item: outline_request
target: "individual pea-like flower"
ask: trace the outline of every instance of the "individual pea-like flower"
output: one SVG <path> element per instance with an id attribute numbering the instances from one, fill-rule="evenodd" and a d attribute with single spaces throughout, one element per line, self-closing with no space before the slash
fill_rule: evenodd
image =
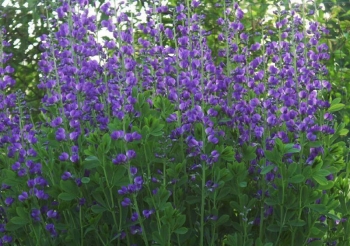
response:
<path id="1" fill-rule="evenodd" d="M 32 209 L 31 214 L 31 218 L 35 221 L 40 221 L 41 219 L 41 213 L 39 209 Z"/>
<path id="2" fill-rule="evenodd" d="M 56 140 L 58 141 L 62 141 L 66 139 L 66 135 L 65 130 L 64 128 L 58 128 L 56 132 Z"/>
<path id="3" fill-rule="evenodd" d="M 130 231 L 132 235 L 138 234 L 142 234 L 142 230 L 141 226 L 137 225 L 132 226 L 130 227 Z"/>
<path id="4" fill-rule="evenodd" d="M 60 154 L 59 159 L 61 161 L 65 161 L 69 159 L 69 154 L 65 152 L 64 152 Z"/>
<path id="5" fill-rule="evenodd" d="M 71 173 L 66 171 L 66 172 L 63 173 L 61 177 L 62 180 L 67 180 L 71 178 L 72 176 L 72 174 Z"/>
<path id="6" fill-rule="evenodd" d="M 143 212 L 142 212 L 145 218 L 149 218 L 154 212 L 153 208 L 152 210 L 143 210 Z"/>
<path id="7" fill-rule="evenodd" d="M 13 240 L 13 238 L 9 235 L 4 235 L 1 239 L 3 243 L 11 243 Z"/>
<path id="8" fill-rule="evenodd" d="M 130 167 L 130 172 L 132 176 L 136 175 L 138 170 L 136 167 Z"/>
<path id="9" fill-rule="evenodd" d="M 120 139 L 124 137 L 125 134 L 124 131 L 120 130 L 118 131 L 113 131 L 111 135 L 111 138 L 114 140 Z"/>
<path id="10" fill-rule="evenodd" d="M 58 234 L 55 228 L 54 224 L 47 224 L 45 227 L 46 230 L 50 233 L 52 237 L 54 237 L 58 236 Z"/>
<path id="11" fill-rule="evenodd" d="M 138 220 L 139 217 L 137 212 L 133 212 L 135 213 L 132 213 L 131 220 L 132 221 L 134 222 Z"/>
<path id="12" fill-rule="evenodd" d="M 124 207 L 126 207 L 130 205 L 131 205 L 131 199 L 129 198 L 124 198 L 122 202 L 121 200 L 121 205 Z"/>
<path id="13" fill-rule="evenodd" d="M 15 171 L 19 170 L 21 166 L 22 165 L 18 162 L 15 162 L 11 167 L 12 170 Z"/>
<path id="14" fill-rule="evenodd" d="M 77 154 L 73 154 L 70 158 L 71 162 L 76 163 L 79 161 L 79 155 Z"/>
<path id="15" fill-rule="evenodd" d="M 46 214 L 48 218 L 56 218 L 57 220 L 58 216 L 58 212 L 55 210 L 49 210 Z"/>
<path id="16" fill-rule="evenodd" d="M 117 165 L 126 163 L 128 159 L 128 157 L 124 154 L 118 154 L 117 157 L 112 160 L 113 164 Z"/>
<path id="17" fill-rule="evenodd" d="M 218 186 L 218 184 L 213 182 L 214 181 L 209 180 L 205 183 L 207 184 L 205 185 L 208 189 L 208 191 L 213 192 Z"/>
<path id="18" fill-rule="evenodd" d="M 23 202 L 28 199 L 28 193 L 27 192 L 23 192 L 18 196 L 18 200 L 21 202 Z"/>
<path id="19" fill-rule="evenodd" d="M 124 195 L 129 193 L 128 188 L 129 187 L 123 186 L 122 185 L 121 189 L 118 190 L 118 194 L 120 195 Z"/>
<path id="20" fill-rule="evenodd" d="M 132 159 L 136 157 L 136 152 L 133 150 L 128 150 L 126 153 L 126 158 L 127 156 L 128 160 Z"/>
<path id="21" fill-rule="evenodd" d="M 14 198 L 12 197 L 8 197 L 5 199 L 5 203 L 8 207 L 9 206 L 14 202 Z"/>
<path id="22" fill-rule="evenodd" d="M 61 117 L 59 117 L 55 118 L 53 121 L 52 119 L 51 126 L 53 127 L 57 127 L 61 125 L 63 121 Z"/>

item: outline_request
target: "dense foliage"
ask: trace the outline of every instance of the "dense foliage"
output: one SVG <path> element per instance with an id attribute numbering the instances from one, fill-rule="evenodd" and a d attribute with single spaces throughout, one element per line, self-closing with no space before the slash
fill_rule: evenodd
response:
<path id="1" fill-rule="evenodd" d="M 34 112 L 21 91 L 13 93 L 15 70 L 7 64 L 13 55 L 6 52 L 10 44 L 5 40 L 10 30 L 1 31 L 0 130 L 0 174 L 2 182 L 0 197 L 0 244 L 21 245 L 254 245 L 348 245 L 349 188 L 346 143 L 340 139 L 348 134 L 344 123 L 336 122 L 336 114 L 345 107 L 340 98 L 332 99 L 330 73 L 326 65 L 330 58 L 329 47 L 321 39 L 330 32 L 317 21 L 306 21 L 316 12 L 294 4 L 285 10 L 278 5 L 272 21 L 259 21 L 245 30 L 244 13 L 236 2 L 215 4 L 218 17 L 214 22 L 207 22 L 204 4 L 194 1 L 183 4 L 164 6 L 157 4 L 147 9 L 147 23 L 134 23 L 134 13 L 122 12 L 127 3 L 115 8 L 108 2 L 96 10 L 103 16 L 100 22 L 86 0 L 60 1 L 52 16 L 48 10 L 44 19 L 50 32 L 40 36 L 41 46 L 38 87 L 44 96 L 40 104 L 40 115 Z M 97 31 L 107 30 L 111 34 L 99 41 Z"/>

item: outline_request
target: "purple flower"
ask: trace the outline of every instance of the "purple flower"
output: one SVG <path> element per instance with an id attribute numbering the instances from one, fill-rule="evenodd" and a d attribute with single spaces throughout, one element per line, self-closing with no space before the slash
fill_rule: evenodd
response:
<path id="1" fill-rule="evenodd" d="M 72 176 L 70 172 L 64 172 L 62 176 L 61 177 L 62 180 L 67 180 L 71 178 Z"/>
<path id="2" fill-rule="evenodd" d="M 19 162 L 15 162 L 11 167 L 13 171 L 16 171 L 20 169 L 21 164 Z"/>
<path id="3" fill-rule="evenodd" d="M 51 123 L 51 126 L 54 127 L 56 127 L 62 124 L 63 121 L 61 117 L 59 117 L 55 118 Z"/>
<path id="4" fill-rule="evenodd" d="M 56 140 L 58 141 L 62 141 L 66 139 L 66 136 L 65 129 L 61 128 L 58 128 L 56 132 Z"/>
<path id="5" fill-rule="evenodd" d="M 3 243 L 11 243 L 13 239 L 12 238 L 12 237 L 8 235 L 4 235 L 1 239 Z"/>
<path id="6" fill-rule="evenodd" d="M 137 222 L 139 215 L 138 217 L 138 213 L 134 212 L 133 214 L 132 212 L 131 221 L 135 222 L 136 220 Z"/>
<path id="7" fill-rule="evenodd" d="M 58 235 L 55 229 L 55 228 L 54 224 L 47 224 L 45 228 L 46 228 L 46 230 L 50 233 L 52 237 L 56 237 Z"/>
<path id="8" fill-rule="evenodd" d="M 32 209 L 31 216 L 31 217 L 34 221 L 38 221 L 42 220 L 40 218 L 41 213 L 39 209 Z"/>
<path id="9" fill-rule="evenodd" d="M 126 163 L 127 161 L 128 160 L 126 155 L 122 154 L 118 154 L 117 157 L 112 160 L 113 164 L 117 165 L 120 164 Z"/>
<path id="10" fill-rule="evenodd" d="M 79 161 L 79 155 L 77 154 L 73 154 L 70 158 L 71 162 L 76 163 Z"/>
<path id="11" fill-rule="evenodd" d="M 136 156 L 136 152 L 133 150 L 129 150 L 126 152 L 126 156 L 129 160 L 135 158 Z"/>
<path id="12" fill-rule="evenodd" d="M 122 206 L 125 207 L 129 206 L 131 204 L 131 200 L 128 198 L 124 198 L 122 202 L 121 203 Z"/>
<path id="13" fill-rule="evenodd" d="M 130 231 L 132 235 L 138 234 L 142 234 L 142 230 L 141 226 L 137 225 L 132 226 L 130 227 Z"/>
<path id="14" fill-rule="evenodd" d="M 26 192 L 22 192 L 18 197 L 19 201 L 23 202 L 28 199 L 28 193 Z"/>
<path id="15" fill-rule="evenodd" d="M 14 198 L 10 197 L 8 197 L 5 199 L 5 203 L 8 207 L 9 206 L 14 202 Z"/>
<path id="16" fill-rule="evenodd" d="M 69 159 L 69 154 L 65 152 L 64 152 L 60 154 L 59 159 L 61 161 L 65 161 Z"/>
<path id="17" fill-rule="evenodd" d="M 122 185 L 121 189 L 118 190 L 118 194 L 123 195 L 130 193 L 129 192 L 127 187 L 123 186 Z"/>
<path id="18" fill-rule="evenodd" d="M 111 135 L 111 138 L 114 140 L 120 139 L 124 137 L 124 131 L 120 130 L 118 131 L 113 131 Z"/>
<path id="19" fill-rule="evenodd" d="M 154 210 L 143 210 L 143 212 L 142 212 L 145 218 L 149 218 L 154 212 Z"/>
<path id="20" fill-rule="evenodd" d="M 46 213 L 48 218 L 56 218 L 57 219 L 58 218 L 58 214 L 57 211 L 54 210 L 50 210 Z"/>
<path id="21" fill-rule="evenodd" d="M 136 174 L 138 170 L 136 167 L 130 167 L 130 172 L 132 176 L 136 175 Z"/>

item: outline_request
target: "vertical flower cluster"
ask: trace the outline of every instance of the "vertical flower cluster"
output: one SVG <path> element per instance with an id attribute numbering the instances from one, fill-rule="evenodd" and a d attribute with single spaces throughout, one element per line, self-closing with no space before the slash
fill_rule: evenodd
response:
<path id="1" fill-rule="evenodd" d="M 227 95 L 230 103 L 221 107 L 230 120 L 226 123 L 239 131 L 239 143 L 253 142 L 271 149 L 275 138 L 280 138 L 285 143 L 298 143 L 303 133 L 309 141 L 315 141 L 321 136 L 316 133 L 329 134 L 333 132 L 327 124 L 319 125 L 316 116 L 323 110 L 329 107 L 329 103 L 321 98 L 322 90 L 330 91 L 330 83 L 322 78 L 327 74 L 327 70 L 321 62 L 329 58 L 327 45 L 318 43 L 321 36 L 327 31 L 317 23 L 311 22 L 306 31 L 298 10 L 276 12 L 276 28 L 271 30 L 263 30 L 263 45 L 256 43 L 249 46 L 250 36 L 244 32 L 244 27 L 240 20 L 244 15 L 236 3 L 233 9 L 233 22 L 228 16 L 225 20 L 221 18 L 217 22 L 223 26 L 223 31 L 219 36 L 219 41 L 227 42 L 228 47 L 219 51 L 219 56 L 227 59 L 227 70 L 222 82 L 228 81 Z M 277 42 L 273 40 L 276 35 L 280 38 Z M 309 161 L 312 161 L 315 155 L 311 154 Z M 231 9 L 227 9 L 225 16 L 230 13 Z"/>
<path id="2" fill-rule="evenodd" d="M 5 154 L 1 160 L 2 164 L 10 168 L 3 180 L 1 189 L 2 195 L 3 207 L 6 214 L 1 218 L 5 221 L 1 221 L 2 225 L 8 223 L 6 212 L 9 211 L 8 217 L 12 217 L 12 213 L 9 208 L 20 203 L 24 203 L 28 200 L 47 200 L 49 197 L 45 190 L 48 184 L 42 173 L 42 165 L 37 159 L 37 153 L 34 146 L 38 143 L 37 132 L 34 125 L 30 121 L 29 110 L 24 100 L 24 94 L 20 92 L 6 95 L 6 90 L 13 86 L 15 82 L 10 76 L 15 70 L 5 64 L 12 55 L 5 53 L 3 48 L 9 45 L 4 39 L 5 34 L 5 30 L 1 30 L 0 41 L 1 41 L 0 58 L 0 83 L 1 87 L 0 94 L 1 99 L 0 120 L 0 144 L 1 154 Z M 2 241 L 9 243 L 12 236 L 4 235 Z M 17 189 L 12 189 L 11 185 L 17 187 Z M 33 204 L 32 206 L 38 206 Z"/>

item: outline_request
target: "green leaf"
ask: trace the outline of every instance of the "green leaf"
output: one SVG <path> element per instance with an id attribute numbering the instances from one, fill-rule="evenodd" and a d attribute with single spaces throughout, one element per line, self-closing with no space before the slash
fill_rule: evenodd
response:
<path id="1" fill-rule="evenodd" d="M 64 192 L 62 194 L 61 192 L 58 196 L 59 199 L 66 201 L 70 201 L 76 198 L 76 196 L 72 194 Z"/>
<path id="2" fill-rule="evenodd" d="M 260 173 L 262 175 L 264 175 L 271 171 L 273 169 L 274 169 L 275 166 L 273 165 L 270 165 L 263 167 Z"/>
<path id="3" fill-rule="evenodd" d="M 288 182 L 293 183 L 300 183 L 304 181 L 305 179 L 305 178 L 302 174 L 298 174 L 288 179 Z"/>
<path id="4" fill-rule="evenodd" d="M 162 129 L 164 128 L 164 124 L 159 124 L 158 121 L 150 128 L 150 135 L 155 136 L 159 136 L 163 135 Z"/>
<path id="5" fill-rule="evenodd" d="M 266 198 L 265 200 L 265 204 L 270 205 L 268 206 L 273 206 L 279 203 L 277 202 L 279 201 L 277 201 L 272 198 Z"/>
<path id="6" fill-rule="evenodd" d="M 24 226 L 23 224 L 14 224 L 10 219 L 10 222 L 7 223 L 5 227 L 7 231 L 15 231 Z"/>
<path id="7" fill-rule="evenodd" d="M 297 220 L 293 220 L 289 221 L 288 225 L 289 223 L 289 225 L 298 227 L 306 225 L 306 222 L 305 221 L 300 219 L 295 219 Z"/>
<path id="8" fill-rule="evenodd" d="M 301 150 L 296 148 L 293 148 L 286 150 L 285 154 L 294 153 L 299 153 L 300 151 Z"/>
<path id="9" fill-rule="evenodd" d="M 322 146 L 324 144 L 320 141 L 316 141 L 314 142 L 309 142 L 306 144 L 309 148 L 310 147 L 314 148 Z"/>
<path id="10" fill-rule="evenodd" d="M 323 213 L 322 214 L 327 212 L 327 207 L 325 205 L 321 204 L 313 204 L 306 206 L 313 210 L 319 213 Z"/>
<path id="11" fill-rule="evenodd" d="M 232 188 L 230 187 L 222 187 L 224 188 L 220 189 L 219 193 L 216 198 L 216 199 L 220 201 L 222 199 L 226 197 L 227 197 L 227 196 L 232 190 Z"/>
<path id="12" fill-rule="evenodd" d="M 225 223 L 229 220 L 229 215 L 225 214 L 221 216 L 220 217 L 216 222 L 216 226 L 219 226 Z"/>
<path id="13" fill-rule="evenodd" d="M 100 204 L 103 206 L 107 207 L 107 205 L 103 198 L 102 198 L 101 194 L 102 190 L 101 192 L 97 191 L 94 191 L 92 194 L 93 198 Z"/>
<path id="14" fill-rule="evenodd" d="M 99 160 L 96 156 L 89 156 L 84 160 L 83 164 L 84 168 L 90 170 L 88 169 L 92 169 L 101 165 L 101 164 Z"/>
<path id="15" fill-rule="evenodd" d="M 245 188 L 246 186 L 247 188 L 247 182 L 244 181 L 239 183 L 239 187 Z"/>
<path id="16" fill-rule="evenodd" d="M 234 151 L 232 146 L 226 146 L 228 147 L 224 147 L 226 148 L 221 152 L 220 157 L 226 161 L 233 161 L 235 160 L 234 155 Z"/>
<path id="17" fill-rule="evenodd" d="M 256 154 L 255 152 L 257 147 L 255 146 L 249 146 L 245 144 L 244 146 L 243 144 L 242 151 L 242 155 L 243 153 L 242 159 L 246 161 L 251 161 L 255 159 L 256 158 Z"/>
<path id="18" fill-rule="evenodd" d="M 200 197 L 196 196 L 187 196 L 186 198 L 186 202 L 189 204 L 194 204 L 200 202 Z"/>
<path id="19" fill-rule="evenodd" d="M 347 129 L 343 129 L 341 130 L 337 133 L 341 136 L 346 136 L 348 134 L 349 130 Z"/>
<path id="20" fill-rule="evenodd" d="M 86 184 L 90 182 L 90 178 L 88 177 L 83 177 L 81 180 L 82 183 Z"/>
<path id="21" fill-rule="evenodd" d="M 176 234 L 186 234 L 188 230 L 188 229 L 184 227 L 181 227 L 177 229 L 173 232 Z"/>
<path id="22" fill-rule="evenodd" d="M 281 227 L 282 226 L 280 226 L 276 224 L 272 224 L 268 226 L 267 229 L 268 231 L 275 232 L 279 232 Z"/>
<path id="23" fill-rule="evenodd" d="M 336 215 L 329 213 L 327 213 L 326 216 L 336 221 L 336 220 L 340 220 L 341 218 Z"/>
<path id="24" fill-rule="evenodd" d="M 265 155 L 266 159 L 272 162 L 274 162 L 280 157 L 277 157 L 275 156 L 273 151 L 267 151 L 269 150 L 265 151 Z"/>
<path id="25" fill-rule="evenodd" d="M 93 205 L 92 207 L 91 205 L 91 210 L 95 213 L 97 214 L 102 213 L 108 210 L 106 208 L 99 205 Z"/>
<path id="26" fill-rule="evenodd" d="M 339 96 L 337 99 L 336 97 L 333 101 L 332 99 L 331 106 L 333 105 L 337 105 L 336 104 L 340 103 L 341 99 Z"/>
<path id="27" fill-rule="evenodd" d="M 324 246 L 324 242 L 321 240 L 317 240 L 315 241 L 314 241 L 308 244 L 308 246 Z"/>
<path id="28" fill-rule="evenodd" d="M 324 177 L 330 175 L 330 172 L 329 171 L 324 169 L 321 169 L 313 173 L 312 178 L 319 184 L 325 186 L 327 185 L 329 181 Z"/>
<path id="29" fill-rule="evenodd" d="M 19 217 L 27 219 L 28 217 L 28 212 L 22 207 L 16 207 L 16 211 Z"/>
<path id="30" fill-rule="evenodd" d="M 103 135 L 102 140 L 102 144 L 104 152 L 104 153 L 108 153 L 108 152 L 110 149 L 111 142 L 111 138 L 109 134 L 107 133 Z"/>
<path id="31" fill-rule="evenodd" d="M 71 180 L 65 180 L 67 181 L 61 180 L 60 183 L 60 188 L 64 191 L 68 193 L 77 196 L 75 197 L 79 196 L 79 189 L 75 182 Z"/>
<path id="32" fill-rule="evenodd" d="M 16 225 L 25 225 L 29 223 L 31 221 L 27 218 L 19 217 L 14 217 L 10 219 L 10 223 L 11 222 Z"/>
<path id="33" fill-rule="evenodd" d="M 336 112 L 344 108 L 345 106 L 345 104 L 339 103 L 337 104 L 331 105 L 328 110 L 328 112 Z"/>

